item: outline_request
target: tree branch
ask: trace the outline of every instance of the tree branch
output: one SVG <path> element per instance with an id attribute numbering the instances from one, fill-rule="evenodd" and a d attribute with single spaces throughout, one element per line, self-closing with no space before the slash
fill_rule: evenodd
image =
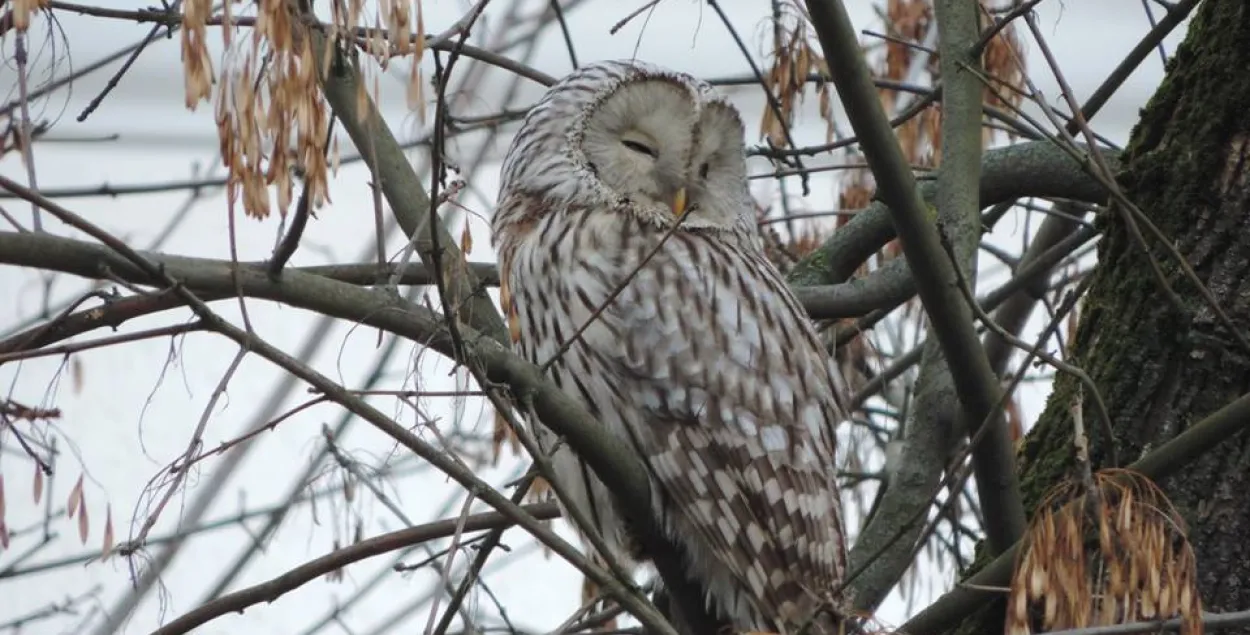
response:
<path id="1" fill-rule="evenodd" d="M 115 328 L 134 318 L 186 306 L 186 302 L 177 296 L 166 292 L 105 299 L 103 304 L 86 308 L 40 323 L 0 341 L 0 355 L 42 347 L 101 328 Z M 841 284 L 793 288 L 796 294 L 813 319 L 852 317 L 894 308 L 914 294 L 914 286 L 904 260 L 896 260 L 868 276 Z M 65 272 L 86 278 L 104 280 L 104 267 L 100 248 L 93 244 L 52 235 L 0 231 L 0 263 Z M 399 285 L 428 285 L 434 279 L 422 264 L 380 267 L 376 263 L 343 265 L 316 265 L 283 269 L 311 279 L 325 279 L 361 287 L 372 285 L 379 279 L 394 277 Z M 991 310 L 1032 281 L 1041 279 L 1074 248 L 1092 239 L 1092 231 L 1082 231 L 1068 237 L 1034 257 L 1022 261 L 1014 277 L 986 295 L 982 302 Z M 183 257 L 138 250 L 145 257 L 164 266 L 177 266 L 181 272 L 201 268 L 206 271 L 225 271 L 235 267 L 251 271 L 264 271 L 268 265 L 265 261 L 231 263 L 227 260 Z M 494 264 L 468 263 L 482 284 L 497 285 L 497 273 Z M 209 303 L 233 296 L 233 290 L 213 287 L 199 289 L 199 298 Z M 52 254 L 66 259 L 63 263 L 53 259 Z M 284 302 L 283 297 L 270 297 L 277 301 Z"/>
<path id="2" fill-rule="evenodd" d="M 982 157 L 979 206 L 986 207 L 1027 197 L 1059 198 L 1096 204 L 1106 203 L 1108 190 L 1088 171 L 1089 167 L 1049 141 L 1036 141 L 987 150 Z M 869 257 L 897 235 L 891 220 L 889 201 L 882 200 L 858 213 L 812 253 L 795 266 L 789 277 L 790 283 L 800 286 L 830 285 L 844 282 Z M 919 191 L 925 201 L 935 200 L 937 188 L 935 179 L 920 180 Z M 1098 150 L 1111 167 L 1119 169 L 1118 151 Z M 1088 146 L 1078 146 L 1087 153 Z"/>
<path id="3" fill-rule="evenodd" d="M 932 327 L 924 345 L 911 417 L 901 429 L 902 452 L 878 504 L 851 552 L 852 569 L 865 568 L 854 582 L 856 609 L 872 612 L 913 562 L 914 546 L 925 537 L 925 523 L 912 523 L 911 528 L 901 535 L 893 529 L 904 527 L 926 507 L 942 486 L 941 474 L 947 462 L 961 412 L 956 387 Z M 983 223 L 979 208 L 986 203 L 980 193 L 982 88 L 975 75 L 963 67 L 977 62 L 967 54 L 978 40 L 976 4 L 961 0 L 940 0 L 936 3 L 941 51 L 940 61 L 943 81 L 942 160 L 935 187 L 924 188 L 938 205 L 938 223 L 950 240 L 959 268 L 974 273 Z M 987 525 L 1002 520 L 987 515 Z M 1004 501 L 998 507 L 1020 506 Z"/>
<path id="4" fill-rule="evenodd" d="M 455 270 L 445 277 L 446 291 L 452 294 L 449 304 L 460 309 L 457 318 L 501 342 L 507 342 L 507 329 L 500 314 L 470 268 L 461 266 L 466 260 L 448 231 L 430 211 L 432 204 L 399 143 L 389 129 L 360 81 L 358 70 L 341 55 L 326 57 L 327 42 L 319 26 L 309 28 L 324 94 L 378 184 L 402 230 L 416 245 L 418 253 L 428 270 L 436 271 L 433 251 L 438 248 L 439 258 Z M 329 68 L 324 67 L 325 60 L 330 60 Z"/>
<path id="5" fill-rule="evenodd" d="M 949 365 L 972 434 L 984 426 L 992 427 L 974 450 L 973 463 L 985 516 L 1003 519 L 988 526 L 990 547 L 996 554 L 1014 543 L 1024 528 L 1024 511 L 1018 495 L 1018 484 L 1011 441 L 999 404 L 1001 391 L 976 332 L 970 309 L 959 293 L 954 268 L 944 252 L 939 235 L 905 159 L 883 113 L 846 10 L 840 0 L 807 0 L 807 5 L 840 97 L 876 180 L 878 196 L 887 204 L 934 332 Z"/>
<path id="6" fill-rule="evenodd" d="M 980 4 L 975 0 L 937 0 L 934 4 L 938 30 L 940 72 L 946 89 L 942 100 L 941 151 L 943 170 L 938 177 L 938 229 L 949 244 L 956 282 L 953 293 L 959 297 L 963 275 L 970 293 L 963 303 L 941 294 L 942 302 L 968 310 L 968 320 L 974 320 L 972 307 L 981 234 L 979 190 L 982 138 L 980 109 L 983 99 L 980 56 L 976 46 L 980 39 L 979 18 Z M 956 390 L 968 414 L 966 435 L 974 435 L 983 426 L 992 426 L 983 441 L 972 449 L 973 467 L 977 482 L 977 492 L 984 515 L 984 527 L 991 551 L 997 553 L 1011 545 L 1024 534 L 1027 524 L 1015 462 L 1014 447 L 1001 406 L 1003 393 L 971 321 L 965 328 L 978 353 L 951 370 Z M 930 330 L 945 350 L 968 345 L 953 337 L 951 345 L 942 339 L 941 326 L 935 323 Z M 969 409 L 969 392 L 978 393 L 972 399 L 985 401 L 986 410 Z M 961 386 L 960 374 L 970 370 L 978 376 L 975 381 Z"/>
<path id="7" fill-rule="evenodd" d="M 241 612 L 247 608 L 260 603 L 269 603 L 317 578 L 362 560 L 421 543 L 451 536 L 455 532 L 472 532 L 511 526 L 515 523 L 511 518 L 498 512 L 484 512 L 463 518 L 453 518 L 435 521 L 372 537 L 334 551 L 295 567 L 272 579 L 219 597 L 201 605 L 153 631 L 153 635 L 170 635 L 188 632 L 216 618 L 232 612 Z M 543 520 L 559 517 L 559 511 L 554 503 L 538 503 L 519 507 L 536 519 Z"/>

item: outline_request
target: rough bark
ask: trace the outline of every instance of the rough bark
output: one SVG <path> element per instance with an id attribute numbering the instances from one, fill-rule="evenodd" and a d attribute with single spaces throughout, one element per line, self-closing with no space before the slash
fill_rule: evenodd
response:
<path id="1" fill-rule="evenodd" d="M 1250 6 L 1243 2 L 1209 1 L 1201 5 L 1158 90 L 1142 114 L 1125 155 L 1120 181 L 1127 195 L 1170 240 L 1242 333 L 1250 333 L 1250 73 Z M 1180 302 L 1174 304 L 1152 273 L 1145 249 L 1130 234 L 1122 213 L 1109 212 L 1100 220 L 1106 233 L 1074 343 L 1076 362 L 1090 374 L 1110 408 L 1119 461 L 1126 465 L 1250 389 L 1250 352 L 1235 340 L 1165 248 L 1146 233 L 1150 250 Z M 1161 485 L 1187 520 L 1198 563 L 1200 589 L 1206 610 L 1223 611 L 1250 609 L 1250 437 L 1245 433 L 1221 442 L 1218 448 Z M 1078 387 L 1076 379 L 1060 376 L 1041 419 L 1022 444 L 1019 455 L 1025 504 L 1032 510 L 1046 490 L 1072 474 L 1072 425 L 1069 410 Z M 965 620 L 959 630 L 966 633 L 1002 632 L 1004 603 L 998 601 Z M 1092 423 L 1088 423 L 1096 464 L 1106 467 L 1105 444 Z M 1097 422 L 1097 414 L 1086 399 L 1085 422 Z"/>

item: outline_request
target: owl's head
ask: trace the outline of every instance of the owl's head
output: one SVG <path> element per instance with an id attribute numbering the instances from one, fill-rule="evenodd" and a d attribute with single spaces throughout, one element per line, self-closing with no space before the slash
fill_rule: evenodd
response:
<path id="1" fill-rule="evenodd" d="M 629 211 L 661 225 L 670 225 L 680 220 L 682 226 L 741 230 L 754 224 L 747 190 L 742 120 L 734 107 L 705 83 L 689 75 L 634 61 L 606 61 L 585 66 L 554 85 L 526 118 L 505 159 L 501 199 L 514 189 L 543 197 L 549 205 L 592 205 Z"/>

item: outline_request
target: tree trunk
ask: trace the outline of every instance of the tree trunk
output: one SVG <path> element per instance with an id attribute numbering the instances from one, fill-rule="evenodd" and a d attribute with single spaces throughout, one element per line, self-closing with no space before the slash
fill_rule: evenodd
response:
<path id="1" fill-rule="evenodd" d="M 1164 82 L 1144 111 L 1133 133 L 1119 181 L 1127 195 L 1168 238 L 1242 334 L 1250 333 L 1250 70 L 1250 9 L 1244 1 L 1209 0 L 1199 6 L 1185 41 L 1169 65 Z M 1090 374 L 1110 409 L 1119 462 L 1126 465 L 1250 389 L 1250 351 L 1239 343 L 1177 263 L 1176 254 L 1152 236 L 1141 218 L 1136 223 L 1149 246 L 1149 255 L 1132 233 L 1122 210 L 1099 219 L 1105 234 L 1075 339 L 1076 363 Z M 1197 559 L 1199 586 L 1206 611 L 1225 611 L 1250 609 L 1250 435 L 1242 432 L 1160 485 L 1185 517 Z M 1060 375 L 1043 414 L 1022 445 L 1019 456 L 1026 508 L 1033 510 L 1046 490 L 1073 474 L 1072 423 L 1069 411 L 1080 382 Z M 966 620 L 960 630 L 969 633 L 1002 632 L 1003 602 L 997 602 Z M 1085 419 L 1097 466 L 1108 466 L 1097 413 L 1086 398 Z M 1175 296 L 1164 290 L 1148 259 L 1156 261 Z"/>

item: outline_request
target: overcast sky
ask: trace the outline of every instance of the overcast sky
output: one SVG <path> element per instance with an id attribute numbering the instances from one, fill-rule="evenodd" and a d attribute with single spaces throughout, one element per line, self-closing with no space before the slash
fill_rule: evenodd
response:
<path id="1" fill-rule="evenodd" d="M 18 569 L 98 550 L 106 506 L 110 504 L 118 538 L 123 541 L 151 510 L 150 479 L 181 453 L 236 349 L 220 337 L 200 334 L 172 344 L 165 338 L 77 354 L 81 383 L 54 358 L 0 366 L 0 386 L 21 403 L 59 407 L 61 455 L 50 496 L 62 506 L 75 480 L 86 470 L 85 494 L 93 528 L 86 546 L 79 544 L 71 523 L 53 523 L 60 537 L 18 565 Z M 115 64 L 34 105 L 32 116 L 57 122 L 48 142 L 34 148 L 40 188 L 157 183 L 193 177 L 194 166 L 211 168 L 218 148 L 210 104 L 190 113 L 184 107 L 177 37 L 151 45 L 104 103 L 82 124 L 74 120 L 117 68 Z M 641 3 L 588 2 L 567 16 L 579 61 L 632 56 L 707 77 L 740 75 L 746 70 L 730 36 L 707 5 L 693 0 L 663 0 L 646 23 L 639 18 L 613 36 L 607 29 Z M 408 460 L 408 474 L 387 481 L 387 492 L 403 517 L 372 499 L 347 514 L 328 499 L 313 513 L 301 506 L 231 588 L 237 589 L 271 578 L 350 540 L 351 513 L 365 518 L 364 535 L 458 514 L 464 499 L 448 481 Z M 1139 0 L 1043 1 L 1037 11 L 1041 28 L 1077 98 L 1086 97 L 1150 27 Z M 321 445 L 320 429 L 338 423 L 339 410 L 323 406 L 298 414 L 264 436 L 206 515 L 207 522 L 279 503 Z M 580 576 L 564 563 L 543 557 L 522 534 L 512 530 L 505 540 L 514 548 L 485 579 L 518 628 L 552 629 L 578 605 Z M 164 592 L 149 594 L 122 631 L 141 634 L 194 607 L 247 541 L 248 533 L 235 525 L 195 538 L 163 576 Z M 384 555 L 348 568 L 342 582 L 315 581 L 273 603 L 215 620 L 197 633 L 302 633 L 394 560 Z M 359 261 L 373 237 L 371 196 L 360 166 L 345 168 L 331 187 L 332 204 L 319 211 L 291 264 Z M 99 586 L 97 608 L 108 609 L 127 591 L 130 571 L 125 560 L 74 565 L 0 582 L 0 623 Z M 65 75 L 141 38 L 151 27 L 57 13 L 61 33 L 34 48 L 35 82 Z M 118 198 L 65 198 L 63 204 L 141 248 L 151 244 L 187 197 L 177 192 Z M 209 447 L 239 435 L 281 376 L 258 357 L 247 357 L 209 418 L 205 441 Z M 323 336 L 312 366 L 350 387 L 361 384 L 377 352 L 377 331 L 340 323 Z M 228 259 L 227 210 L 220 194 L 200 201 L 161 249 L 176 254 Z M 343 618 L 352 633 L 367 633 L 428 591 L 437 579 L 428 571 L 391 575 Z M 1162 75 L 1157 54 L 1139 69 L 1095 121 L 1096 130 L 1121 144 Z M 0 333 L 39 314 L 45 298 L 39 274 L 9 267 L 0 272 Z M 12 435 L 0 437 L 8 527 L 26 528 L 41 517 L 31 503 L 31 464 L 15 457 Z M 250 321 L 263 338 L 292 352 L 303 345 L 314 318 L 299 310 L 249 300 Z M 384 385 L 453 389 L 450 365 L 405 342 Z M 486 228 L 497 180 L 497 164 L 490 164 L 471 183 L 477 195 L 465 199 L 475 240 L 472 260 L 493 261 Z M 382 81 L 384 112 L 402 138 L 420 134 L 420 123 L 405 105 L 401 68 Z M 759 60 L 767 2 L 728 0 L 720 2 Z M 268 258 L 280 221 L 240 221 L 239 259 Z M 486 434 L 492 424 L 478 402 L 428 401 L 429 413 Z M 359 424 L 339 442 L 359 460 L 379 465 L 393 450 L 383 437 Z M 572 69 L 563 41 L 553 29 L 538 48 L 529 64 L 556 77 Z M 167 535 L 216 464 L 210 458 L 164 512 L 152 536 Z M 440 32 L 468 10 L 464 0 L 431 0 L 424 5 L 427 31 Z M 497 71 L 481 91 L 461 101 L 462 114 L 497 111 L 506 83 Z M 1059 90 L 1031 41 L 1026 45 L 1031 75 L 1044 94 L 1057 101 Z M 11 33 L 2 44 L 7 63 L 0 67 L 0 101 L 17 97 Z M 737 91 L 752 141 L 761 104 L 757 91 Z M 83 281 L 61 277 L 51 289 L 53 307 L 89 288 Z M 848 1 L 857 27 L 879 30 L 870 2 Z M 187 319 L 181 310 L 127 323 L 122 333 Z M 499 485 L 515 477 L 519 463 L 506 459 L 482 476 Z M 28 626 L 26 633 L 72 632 L 76 619 L 64 618 Z M 26 174 L 17 155 L 0 157 L 0 174 L 25 182 Z M 888 624 L 904 620 L 907 608 L 896 596 L 879 614 Z M 533 103 L 544 87 L 525 81 L 510 107 Z M 1042 407 L 1044 386 L 1026 390 L 1025 412 L 1031 420 Z M 824 186 L 802 205 L 811 209 L 830 209 L 834 190 Z M 0 571 L 38 540 L 26 536 L 0 557 Z M 811 141 L 823 137 L 823 124 L 808 115 L 797 132 Z M 399 633 L 424 629 L 429 607 L 412 613 Z M 27 223 L 30 206 L 0 198 L 4 210 Z M 411 426 L 414 416 L 389 400 L 373 402 Z M 492 6 L 475 38 L 489 38 L 501 12 Z M 995 239 L 1018 245 L 1021 227 L 1005 223 Z M 451 148 L 463 160 L 477 149 L 470 138 Z M 511 138 L 504 133 L 488 151 L 496 161 Z M 236 303 L 216 303 L 221 315 L 238 319 Z M 113 8 L 142 8 L 151 2 L 100 2 Z M 288 408 L 308 398 L 301 386 L 285 402 Z M 948 585 L 954 572 L 938 571 L 934 583 Z M 53 220 L 50 232 L 77 235 Z M 392 236 L 387 253 L 396 254 L 403 243 Z M 323 479 L 313 489 L 335 484 Z M 490 602 L 475 594 L 473 604 Z"/>

